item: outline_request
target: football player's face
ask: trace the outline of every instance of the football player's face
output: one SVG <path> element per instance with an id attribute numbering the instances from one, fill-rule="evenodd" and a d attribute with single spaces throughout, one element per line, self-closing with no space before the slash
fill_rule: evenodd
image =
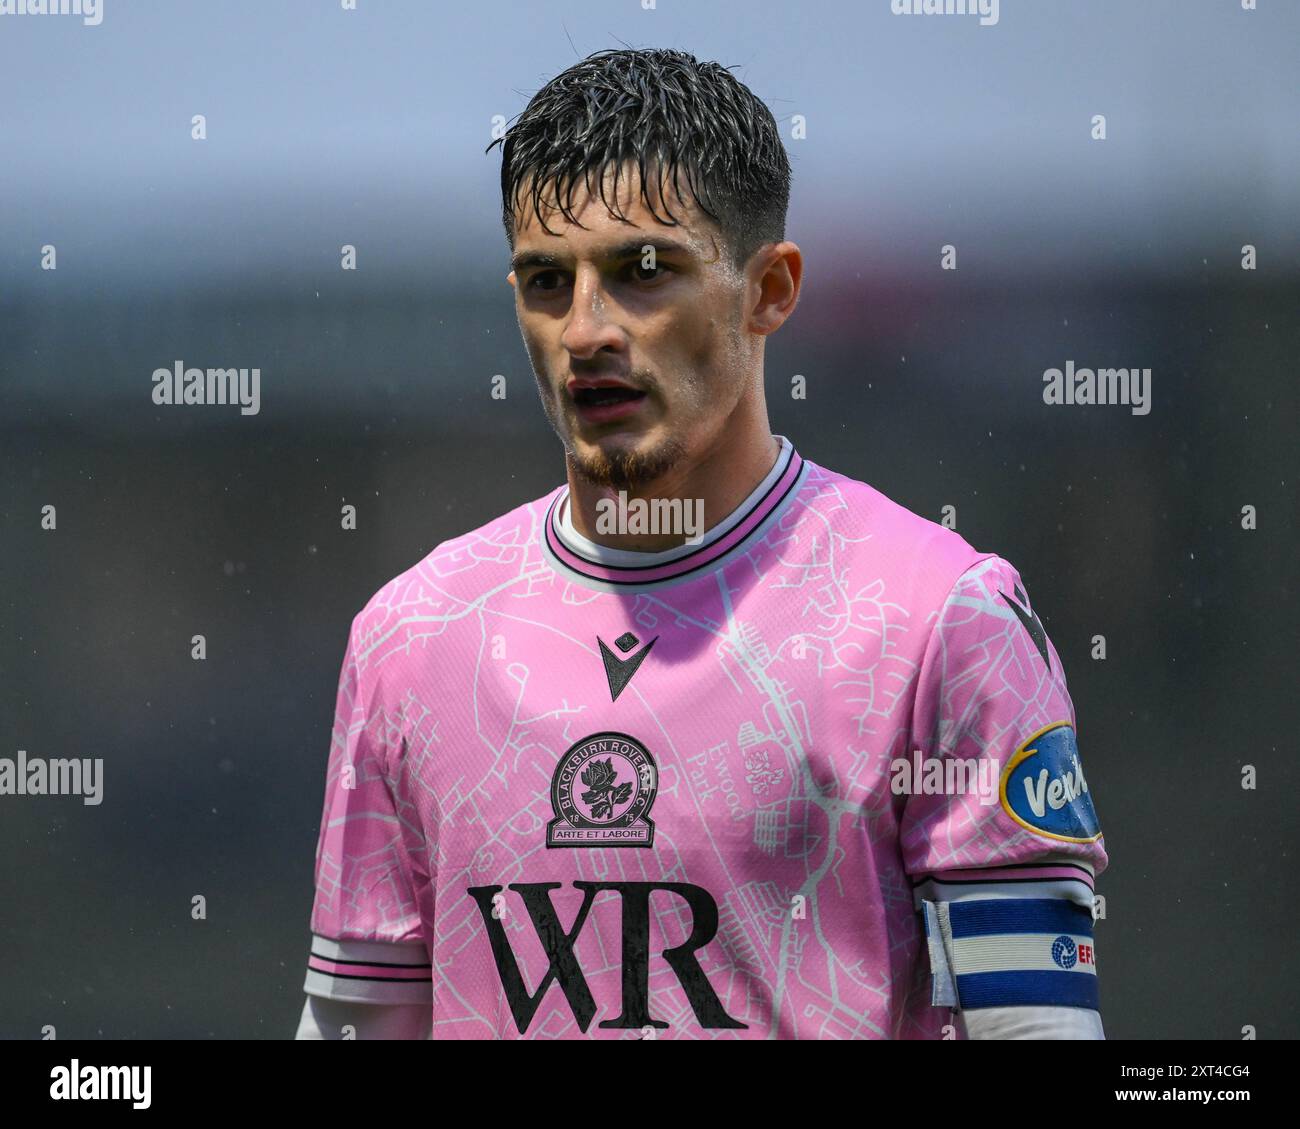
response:
<path id="1" fill-rule="evenodd" d="M 523 214 L 517 213 L 515 249 L 509 280 L 514 288 L 518 320 L 545 410 L 576 471 L 590 482 L 625 489 L 648 483 L 675 468 L 686 469 L 708 451 L 735 410 L 750 378 L 742 313 L 746 289 L 744 272 L 731 267 L 716 226 L 684 191 L 684 202 L 668 191 L 675 227 L 656 220 L 642 199 L 635 165 L 628 165 L 618 179 L 619 206 L 629 223 L 612 216 L 598 193 L 575 187 L 571 210 L 582 226 L 571 223 L 556 209 L 546 211 L 547 233 L 524 196 Z M 653 181 L 650 188 L 659 216 L 669 216 Z M 606 197 L 613 199 L 612 172 L 606 180 Z"/>

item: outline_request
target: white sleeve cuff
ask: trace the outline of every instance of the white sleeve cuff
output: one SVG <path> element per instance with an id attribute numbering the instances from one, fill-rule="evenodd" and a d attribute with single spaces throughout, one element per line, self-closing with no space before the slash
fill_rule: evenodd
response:
<path id="1" fill-rule="evenodd" d="M 424 1004 L 431 1007 L 432 993 L 431 963 L 428 951 L 422 942 L 336 941 L 313 934 L 304 989 L 309 995 L 335 1000 L 374 1004 Z"/>

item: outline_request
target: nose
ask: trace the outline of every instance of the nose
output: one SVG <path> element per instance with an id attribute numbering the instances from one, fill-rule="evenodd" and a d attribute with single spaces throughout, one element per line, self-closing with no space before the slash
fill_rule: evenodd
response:
<path id="1" fill-rule="evenodd" d="M 622 341 L 622 333 L 618 326 L 609 316 L 609 299 L 603 288 L 599 272 L 590 264 L 583 264 L 574 275 L 573 296 L 568 322 L 561 337 L 561 344 L 574 358 L 587 359 L 607 347 L 618 348 Z"/>

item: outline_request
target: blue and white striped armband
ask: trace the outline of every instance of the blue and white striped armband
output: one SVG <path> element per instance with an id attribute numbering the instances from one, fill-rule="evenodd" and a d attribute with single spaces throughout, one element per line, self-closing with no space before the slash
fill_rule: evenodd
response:
<path id="1" fill-rule="evenodd" d="M 973 883 L 954 888 L 937 881 L 928 882 L 918 902 L 924 918 L 932 976 L 932 1004 L 964 1010 L 1025 1006 L 1060 1006 L 1098 1010 L 1098 993 L 1090 886 L 1081 881 L 1021 882 L 1012 885 Z"/>

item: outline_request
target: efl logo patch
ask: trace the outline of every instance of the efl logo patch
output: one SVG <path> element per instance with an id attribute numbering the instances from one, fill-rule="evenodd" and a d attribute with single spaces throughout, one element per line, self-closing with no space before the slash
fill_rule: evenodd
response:
<path id="1" fill-rule="evenodd" d="M 1087 943 L 1076 943 L 1074 939 L 1067 935 L 1061 935 L 1052 942 L 1051 953 L 1054 963 L 1063 969 L 1069 971 L 1080 965 L 1081 969 L 1094 964 L 1092 945 Z"/>
<path id="2" fill-rule="evenodd" d="M 590 735 L 574 744 L 562 757 L 552 778 L 551 799 L 556 818 L 547 825 L 547 847 L 651 847 L 655 828 L 648 815 L 657 791 L 657 769 L 650 752 L 639 742 L 623 733 L 607 732 Z"/>
<path id="3" fill-rule="evenodd" d="M 1005 768 L 1001 778 L 1000 795 L 1003 808 L 1018 824 L 1043 837 L 1068 842 L 1093 842 L 1102 835 L 1080 762 L 1073 728 L 1063 720 L 1038 731 L 1022 744 Z"/>

